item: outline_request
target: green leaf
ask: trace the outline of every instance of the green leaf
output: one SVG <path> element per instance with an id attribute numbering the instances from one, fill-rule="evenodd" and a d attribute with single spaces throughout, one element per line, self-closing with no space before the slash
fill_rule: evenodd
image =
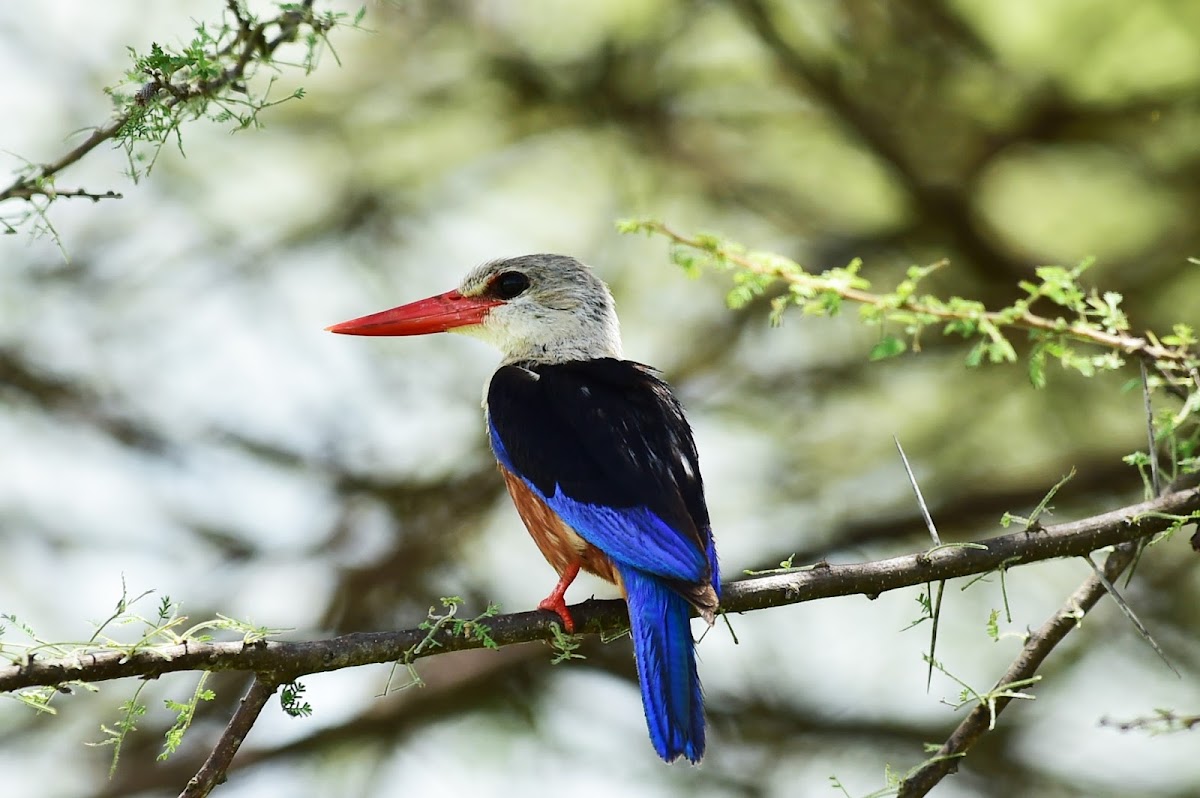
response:
<path id="1" fill-rule="evenodd" d="M 966 359 L 966 365 L 971 368 L 978 367 L 982 362 L 984 356 L 987 350 L 987 345 L 985 341 L 979 341 L 968 353 Z"/>
<path id="2" fill-rule="evenodd" d="M 1197 341 L 1194 329 L 1188 325 L 1181 323 L 1176 323 L 1173 327 L 1173 334 L 1163 336 L 1162 342 L 1169 346 L 1173 346 L 1186 347 L 1194 345 Z"/>
<path id="3" fill-rule="evenodd" d="M 889 334 L 884 336 L 880 341 L 873 346 L 869 354 L 869 360 L 876 361 L 891 358 L 899 355 L 906 351 L 907 345 L 905 341 Z"/>
<path id="4" fill-rule="evenodd" d="M 215 692 L 203 687 L 211 672 L 206 671 L 201 674 L 199 682 L 189 702 L 178 702 L 168 699 L 164 701 L 166 708 L 176 713 L 177 717 L 171 728 L 165 734 L 165 739 L 163 749 L 157 757 L 157 761 L 164 761 L 177 751 L 183 740 L 184 736 L 194 720 L 196 709 L 200 701 L 212 701 L 215 697 Z"/>
<path id="5" fill-rule="evenodd" d="M 617 220 L 615 224 L 618 233 L 625 234 L 631 234 L 644 233 L 648 235 L 652 234 L 655 230 L 657 222 L 650 219 L 626 218 Z"/>
<path id="6" fill-rule="evenodd" d="M 1045 388 L 1046 382 L 1045 368 L 1046 362 L 1046 347 L 1044 343 L 1040 343 L 1035 346 L 1030 355 L 1028 370 L 1029 377 L 1032 385 L 1037 389 Z"/>
<path id="7" fill-rule="evenodd" d="M 296 680 L 283 686 L 280 695 L 281 708 L 289 716 L 295 718 L 312 716 L 313 707 L 306 701 L 302 697 L 306 689 L 304 685 Z"/>

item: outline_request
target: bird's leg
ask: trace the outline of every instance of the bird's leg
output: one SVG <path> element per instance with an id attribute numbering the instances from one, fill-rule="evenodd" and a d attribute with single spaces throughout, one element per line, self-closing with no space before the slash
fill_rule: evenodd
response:
<path id="1" fill-rule="evenodd" d="M 565 592 L 577 576 L 580 569 L 580 563 L 576 562 L 568 566 L 562 573 L 559 580 L 551 594 L 539 603 L 538 609 L 552 611 L 558 615 L 566 632 L 573 634 L 575 630 L 575 625 L 564 598 Z"/>

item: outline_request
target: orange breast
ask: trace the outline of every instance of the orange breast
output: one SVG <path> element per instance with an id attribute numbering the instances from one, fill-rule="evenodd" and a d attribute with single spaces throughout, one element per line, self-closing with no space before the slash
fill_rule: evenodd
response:
<path id="1" fill-rule="evenodd" d="M 518 512 L 535 543 L 547 561 L 561 574 L 571 565 L 578 564 L 585 570 L 607 581 L 620 585 L 619 577 L 610 558 L 594 546 L 584 540 L 553 511 L 525 482 L 500 465 L 500 470 Z"/>

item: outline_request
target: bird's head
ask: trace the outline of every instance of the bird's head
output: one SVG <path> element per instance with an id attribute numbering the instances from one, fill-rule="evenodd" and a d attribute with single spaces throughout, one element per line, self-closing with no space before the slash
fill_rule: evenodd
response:
<path id="1" fill-rule="evenodd" d="M 538 254 L 488 262 L 470 272 L 455 290 L 388 310 L 337 324 L 326 329 L 335 333 L 377 336 L 399 336 L 443 332 L 461 332 L 490 342 L 504 352 L 504 362 L 559 362 L 621 356 L 620 334 L 613 299 L 606 285 L 586 266 L 572 257 L 550 254 Z"/>

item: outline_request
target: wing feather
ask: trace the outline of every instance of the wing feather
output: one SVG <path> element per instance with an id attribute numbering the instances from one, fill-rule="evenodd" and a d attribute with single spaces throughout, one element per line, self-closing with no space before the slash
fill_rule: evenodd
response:
<path id="1" fill-rule="evenodd" d="M 696 585 L 715 582 L 715 558 L 696 451 L 683 411 L 668 386 L 642 365 L 613 358 L 551 365 L 524 364 L 501 367 L 494 376 L 488 390 L 489 437 L 498 460 L 537 492 L 580 536 L 622 564 L 675 581 Z"/>

